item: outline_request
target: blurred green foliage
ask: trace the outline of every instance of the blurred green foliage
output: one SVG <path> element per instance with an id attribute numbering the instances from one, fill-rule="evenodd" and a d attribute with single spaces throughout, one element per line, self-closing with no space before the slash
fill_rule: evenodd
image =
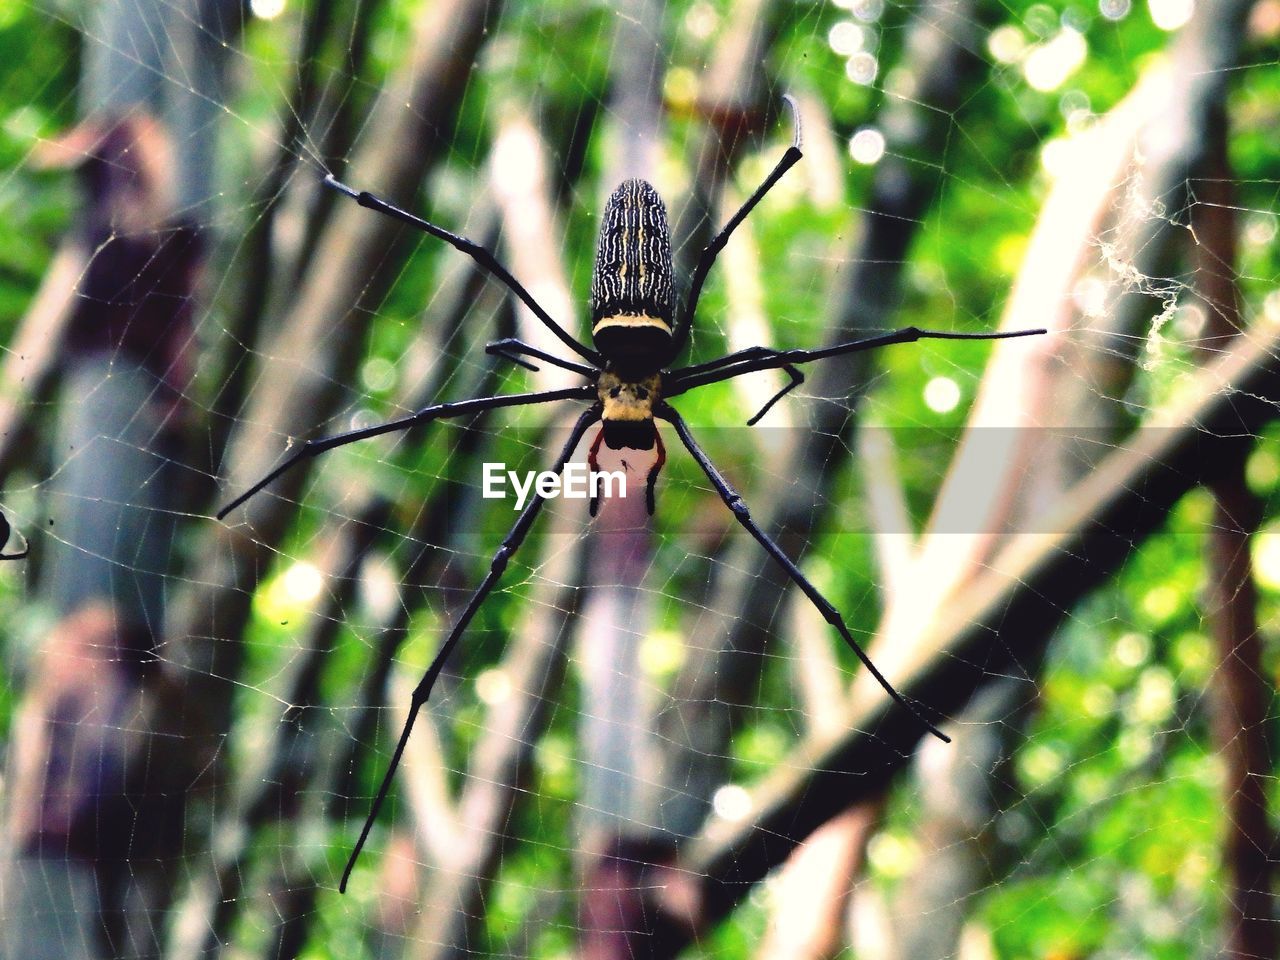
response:
<path id="1" fill-rule="evenodd" d="M 1007 872 L 971 906 L 1000 958 L 1199 957 L 1214 951 L 1222 909 L 1220 769 L 1205 719 L 1214 654 L 1203 623 L 1205 497 L 1190 497 L 1116 579 L 1069 618 L 1041 670 L 1026 679 L 1039 696 L 1015 763 L 1017 795 L 995 826 L 1009 850 Z M 1090 5 L 1017 1 L 981 9 L 979 35 L 1010 29 L 1029 47 L 1074 27 L 1088 44 L 1085 61 L 1052 90 L 1033 90 L 1016 63 L 998 63 L 986 47 L 988 78 L 952 117 L 944 156 L 910 159 L 940 165 L 939 193 L 910 253 L 898 324 L 982 331 L 996 323 L 1049 183 L 1041 158 L 1044 145 L 1116 104 L 1171 40 L 1140 5 L 1114 23 Z M 573 154 L 567 132 L 599 134 L 607 123 L 613 11 L 601 3 L 513 4 L 477 66 L 445 165 L 424 190 L 420 207 L 443 224 L 463 227 L 489 173 L 485 163 L 501 107 L 515 97 L 540 116 L 553 165 Z M 0 260 L 0 337 L 12 332 L 78 202 L 69 178 L 33 170 L 31 152 L 74 121 L 81 40 L 70 17 L 23 3 L 0 4 Z M 375 486 L 396 504 L 389 529 L 404 529 L 449 479 L 459 428 L 440 427 L 429 441 L 352 447 L 328 457 L 312 481 L 277 574 L 261 588 L 249 642 L 238 730 L 260 729 L 277 720 L 280 704 L 270 695 L 296 651 L 297 626 L 311 607 L 281 593 L 281 577 L 311 558 L 340 477 Z M 513 838 L 487 918 L 485 953 L 498 955 L 533 910 L 553 917 L 538 939 L 542 957 L 562 956 L 573 944 L 571 827 L 577 791 L 577 700 L 571 671 L 544 742 L 529 799 L 508 828 Z M 758 209 L 747 227 L 757 249 L 764 312 L 779 347 L 818 343 L 873 170 L 840 153 L 843 201 L 832 209 L 815 202 L 804 165 Z M 768 66 L 776 88 L 809 93 L 829 111 L 839 148 L 892 101 L 906 28 L 917 6 L 892 4 L 868 21 L 836 6 L 787 1 Z M 893 432 L 912 519 L 923 524 L 979 381 L 988 345 L 947 343 L 895 348 L 878 355 L 865 409 Z M 1232 154 L 1243 237 L 1238 270 L 1249 317 L 1277 297 L 1276 197 L 1280 71 L 1256 67 L 1234 77 Z M 291 57 L 305 4 L 290 3 L 280 20 L 249 23 L 225 127 L 227 166 L 217 278 L 226 274 L 228 253 L 255 216 L 243 184 L 272 146 L 268 132 L 296 67 Z M 688 642 L 689 605 L 731 520 L 687 459 L 674 455 L 659 488 L 658 553 L 648 576 L 661 597 L 655 629 L 668 661 Z M 404 351 L 433 318 L 434 294 L 452 250 L 414 238 L 409 260 L 377 316 L 361 381 L 352 385 L 343 418 L 396 416 Z M 805 565 L 863 634 L 878 622 L 880 576 L 865 528 L 862 481 L 849 450 L 828 525 Z M 474 681 L 501 656 L 502 639 L 525 622 L 539 552 L 536 533 L 450 665 L 461 681 L 451 700 L 450 777 L 459 778 L 482 715 Z M 766 774 L 806 727 L 790 687 L 792 653 L 781 636 L 734 747 L 733 772 L 744 783 Z M 764 497 L 780 479 L 735 430 L 751 412 L 726 383 L 681 401 L 681 410 L 706 434 L 712 455 L 749 496 Z M 565 265 L 579 303 L 585 302 L 600 198 L 610 183 L 596 135 L 579 172 L 559 182 Z M 340 42 L 325 46 L 321 74 L 364 104 L 403 58 L 411 23 L 423 3 L 378 4 L 367 72 L 351 78 Z M 700 77 L 732 12 L 727 0 L 679 0 L 668 9 L 668 70 Z M 1194 362 L 1186 345 L 1197 333 L 1189 320 L 1165 330 L 1169 343 L 1141 375 L 1129 399 L 1137 418 L 1168 400 Z M 519 469 L 541 468 L 541 413 L 527 410 L 490 419 L 482 429 L 497 434 L 493 456 Z M 365 612 L 352 610 L 326 678 L 327 702 L 347 703 L 371 652 Z M 768 894 L 764 888 L 695 950 L 696 956 L 752 957 L 765 923 Z M 490 320 L 478 315 L 451 345 L 443 397 L 464 397 L 481 380 Z M 734 277 L 722 266 L 710 281 L 694 346 L 700 358 L 724 350 Z M 478 577 L 511 514 L 510 505 L 473 502 L 478 530 L 457 559 L 469 580 Z M 854 20 L 880 64 L 875 85 L 854 84 L 829 40 L 833 26 Z M 408 603 L 426 602 L 399 657 L 399 674 L 412 677 L 429 659 L 442 604 L 425 589 Z M 685 191 L 698 120 L 673 111 L 665 166 L 673 196 Z M 1267 527 L 1257 550 L 1265 561 L 1261 618 L 1269 637 L 1280 616 L 1279 528 Z M 1280 481 L 1280 432 L 1261 437 L 1249 469 L 1255 491 L 1270 501 Z M 785 146 L 782 126 L 768 131 L 742 163 L 732 189 L 743 196 Z M 343 909 L 316 937 L 313 957 L 362 955 Z M 886 835 L 909 838 L 919 812 L 910 786 L 892 795 Z M 930 409 L 924 387 L 937 376 L 953 380 L 960 397 L 953 410 Z M 901 871 L 874 857 L 864 888 L 894 889 Z M 357 897 L 372 890 L 377 860 L 366 856 L 354 883 Z M 401 571 L 425 545 L 405 540 L 387 559 Z M 16 576 L 4 572 L 4 610 L 21 602 Z M 787 408 L 802 429 L 810 407 L 794 401 Z M 857 662 L 841 647 L 840 669 L 852 678 Z M 257 741 L 246 733 L 233 747 L 242 759 Z M 226 306 L 212 283 L 214 324 Z M 337 865 L 347 847 L 337 836 L 329 854 Z M 517 370 L 503 374 L 507 390 L 525 382 Z M 13 707 L 7 685 L 0 694 L 6 722 Z"/>

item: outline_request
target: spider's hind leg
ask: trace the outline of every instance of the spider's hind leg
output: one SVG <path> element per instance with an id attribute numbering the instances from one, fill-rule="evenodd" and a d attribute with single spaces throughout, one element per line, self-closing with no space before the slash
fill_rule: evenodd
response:
<path id="1" fill-rule="evenodd" d="M 472 594 L 466 607 L 453 624 L 433 660 L 414 691 L 402 730 L 357 841 L 350 855 L 339 882 L 339 891 L 345 893 L 351 875 L 388 793 L 420 710 L 428 700 L 439 674 L 476 613 L 494 588 L 510 560 L 520 547 L 547 499 L 541 494 L 536 492 L 534 498 L 527 504 L 493 556 L 488 573 Z M 568 440 L 554 463 L 551 473 L 561 474 L 587 429 L 599 418 L 599 409 L 592 407 L 582 413 L 571 430 Z"/>
<path id="2" fill-rule="evenodd" d="M 668 362 L 680 354 L 686 344 L 704 283 L 719 254 L 736 228 L 743 222 L 755 207 L 781 178 L 801 157 L 801 128 L 799 111 L 795 99 L 787 93 L 782 99 L 793 117 L 793 142 L 773 169 L 756 190 L 712 239 L 702 251 L 692 273 L 685 306 L 672 335 Z"/>
<path id="3" fill-rule="evenodd" d="M 746 503 L 710 460 L 694 438 L 682 417 L 669 406 L 664 406 L 659 415 L 674 426 L 683 444 L 699 465 L 735 518 L 753 537 L 784 569 L 790 578 L 833 627 L 890 697 L 908 711 L 933 735 L 944 742 L 951 742 L 949 738 L 926 719 L 917 708 L 892 686 L 875 665 L 853 636 L 840 613 L 802 573 L 796 565 L 752 517 Z"/>

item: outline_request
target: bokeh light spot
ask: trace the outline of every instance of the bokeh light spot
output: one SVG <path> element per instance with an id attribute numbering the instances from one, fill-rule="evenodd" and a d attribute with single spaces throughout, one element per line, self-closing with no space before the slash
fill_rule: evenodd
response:
<path id="1" fill-rule="evenodd" d="M 831 28 L 828 35 L 828 44 L 834 52 L 843 56 L 849 56 L 863 49 L 865 42 L 865 32 L 863 28 L 851 21 L 840 21 Z"/>
<path id="2" fill-rule="evenodd" d="M 874 81 L 878 72 L 878 61 L 875 56 L 867 52 L 859 52 L 852 56 L 846 64 L 846 74 L 852 81 L 861 85 L 869 85 Z"/>
<path id="3" fill-rule="evenodd" d="M 283 581 L 285 593 L 289 600 L 301 604 L 309 603 L 318 597 L 323 586 L 323 576 L 317 567 L 305 562 L 300 562 L 293 565 L 285 574 Z"/>
<path id="4" fill-rule="evenodd" d="M 265 20 L 271 20 L 280 16 L 285 10 L 285 0 L 250 0 L 250 11 L 255 17 Z"/>
<path id="5" fill-rule="evenodd" d="M 959 404 L 961 397 L 961 391 L 959 385 L 951 378 L 944 376 L 937 376 L 928 381 L 924 389 L 924 401 L 931 410 L 938 413 L 946 413 L 952 411 Z"/>
<path id="6" fill-rule="evenodd" d="M 736 822 L 744 820 L 750 812 L 751 808 L 750 796 L 747 790 L 740 785 L 730 784 L 721 787 L 715 791 L 712 801 L 713 808 L 716 815 L 725 820 Z"/>
<path id="7" fill-rule="evenodd" d="M 1153 22 L 1158 28 L 1167 31 L 1172 31 L 1180 28 L 1189 21 L 1194 11 L 1194 0 L 1148 0 L 1149 11 Z"/>
<path id="8" fill-rule="evenodd" d="M 1029 85 L 1034 89 L 1045 92 L 1054 90 L 1067 80 L 1083 63 L 1089 50 L 1083 35 L 1072 29 L 1063 29 L 1052 39 L 1034 49 L 1026 58 L 1023 64 L 1023 72 Z"/>
<path id="9" fill-rule="evenodd" d="M 878 162 L 884 155 L 886 144 L 883 134 L 875 128 L 868 127 L 857 131 L 850 140 L 848 148 L 850 155 L 856 162 L 866 165 L 872 165 Z"/>

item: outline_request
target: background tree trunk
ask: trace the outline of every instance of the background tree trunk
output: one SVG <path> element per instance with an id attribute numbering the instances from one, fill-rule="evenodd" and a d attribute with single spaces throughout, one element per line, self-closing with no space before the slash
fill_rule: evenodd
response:
<path id="1" fill-rule="evenodd" d="M 238 32 L 238 6 L 209 0 L 173 5 L 139 0 L 113 0 L 94 8 L 89 31 L 105 41 L 89 50 L 81 83 L 83 121 L 45 150 L 45 163 L 78 170 L 86 198 L 75 249 L 92 250 L 62 329 L 50 328 L 60 346 L 60 389 L 54 458 L 64 465 L 48 488 L 49 534 L 37 546 L 48 553 L 40 590 L 58 617 L 40 652 L 21 712 L 10 762 L 9 859 L 4 866 L 4 915 L 32 917 L 34 925 L 5 922 L 3 952 L 8 957 L 159 957 L 163 933 L 156 923 L 167 907 L 183 825 L 182 792 L 168 776 L 177 759 L 172 741 L 156 735 L 155 718 L 174 702 L 156 663 L 165 615 L 164 586 L 175 553 L 176 511 L 187 476 L 180 433 L 190 415 L 182 398 L 190 377 L 191 312 L 204 249 L 217 105 L 226 50 Z M 165 78 L 185 73 L 200 87 L 171 84 Z"/>

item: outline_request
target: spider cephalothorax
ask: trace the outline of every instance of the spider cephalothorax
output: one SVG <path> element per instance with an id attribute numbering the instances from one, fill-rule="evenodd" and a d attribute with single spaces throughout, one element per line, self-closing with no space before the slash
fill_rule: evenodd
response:
<path id="1" fill-rule="evenodd" d="M 630 449 L 646 451 L 656 449 L 656 456 L 646 475 L 645 500 L 648 513 L 653 515 L 655 508 L 655 484 L 666 459 L 666 453 L 655 422 L 655 412 L 661 405 L 662 375 L 655 372 L 636 380 L 624 379 L 614 372 L 607 370 L 600 373 L 596 382 L 601 429 L 590 449 L 588 463 L 593 471 L 599 471 L 598 454 L 602 441 L 612 450 Z M 589 514 L 594 517 L 600 505 L 598 498 L 592 497 Z"/>
<path id="2" fill-rule="evenodd" d="M 656 441 L 657 433 L 654 421 L 654 410 L 661 398 L 661 374 L 653 373 L 638 380 L 625 380 L 616 373 L 607 371 L 600 374 L 596 387 L 601 408 L 602 436 L 610 449 L 652 449 Z"/>
<path id="3" fill-rule="evenodd" d="M 657 449 L 647 477 L 646 502 L 652 513 L 654 481 L 666 458 L 654 418 L 668 422 L 734 517 L 770 555 L 841 636 L 886 692 L 939 739 L 949 740 L 888 682 L 855 639 L 843 618 L 755 520 L 747 506 L 701 448 L 683 419 L 667 400 L 701 387 L 765 369 L 785 372 L 791 380 L 747 423 L 755 423 L 776 401 L 805 380 L 794 365 L 922 339 L 997 339 L 1046 332 L 1040 329 L 977 335 L 908 328 L 814 349 L 778 350 L 763 346 L 751 347 L 702 363 L 666 370 L 686 345 L 705 278 L 731 233 L 800 156 L 800 128 L 794 100 L 784 97 L 796 120 L 793 143 L 771 173 L 703 250 L 692 273 L 682 311 L 675 315 L 670 234 L 664 205 L 653 187 L 643 180 L 626 180 L 611 194 L 603 215 L 590 298 L 593 348 L 581 342 L 555 321 L 489 250 L 365 192 L 358 192 L 327 176 L 325 184 L 365 206 L 391 216 L 451 244 L 505 284 L 546 328 L 583 360 L 566 359 L 514 338 L 488 343 L 486 352 L 535 370 L 531 357 L 584 377 L 580 386 L 522 394 L 505 394 L 434 404 L 397 420 L 306 441 L 300 449 L 219 512 L 219 520 L 299 462 L 333 448 L 440 419 L 461 417 L 498 408 L 573 400 L 589 403 L 576 422 L 551 471 L 559 475 L 595 423 L 602 423 L 588 458 L 594 463 L 601 442 L 614 449 Z M 385 798 L 417 717 L 450 654 L 526 536 L 546 499 L 539 487 L 495 553 L 489 571 L 453 625 L 415 691 L 400 738 L 338 887 L 343 890 Z M 599 502 L 593 497 L 590 508 L 594 516 Z"/>

